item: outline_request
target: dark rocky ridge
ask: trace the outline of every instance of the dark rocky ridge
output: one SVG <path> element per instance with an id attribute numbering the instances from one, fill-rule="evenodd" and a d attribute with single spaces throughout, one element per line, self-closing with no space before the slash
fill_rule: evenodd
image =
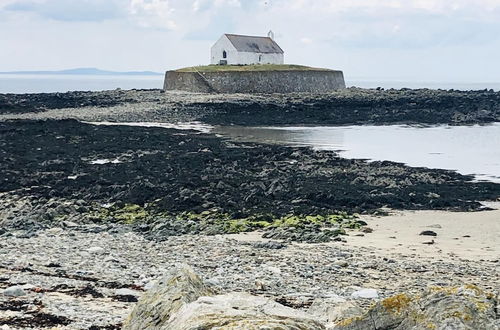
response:
<path id="1" fill-rule="evenodd" d="M 269 145 L 231 142 L 211 135 L 170 129 L 117 126 L 94 126 L 73 120 L 49 121 L 12 121 L 0 123 L 0 171 L 1 175 L 0 192 L 13 192 L 36 197 L 43 201 L 53 197 L 99 203 L 113 202 L 143 205 L 150 203 L 150 209 L 175 213 L 186 212 L 198 212 L 214 208 L 238 218 L 258 214 L 271 214 L 275 216 L 290 214 L 327 214 L 339 210 L 354 212 L 372 212 L 384 206 L 400 209 L 433 209 L 476 210 L 480 208 L 479 200 L 495 199 L 500 196 L 500 185 L 486 182 L 474 183 L 469 176 L 464 176 L 451 171 L 409 167 L 395 162 L 369 162 L 339 158 L 334 152 Z M 116 160 L 116 162 L 100 165 L 91 163 L 99 159 Z"/>
<path id="2" fill-rule="evenodd" d="M 405 89 L 395 90 L 350 88 L 323 94 L 308 94 L 240 95 L 225 95 L 178 93 L 163 93 L 159 90 L 145 90 L 59 93 L 47 94 L 0 94 L 0 114 L 38 112 L 50 109 L 75 108 L 77 112 L 67 116 L 75 119 L 83 111 L 95 111 L 91 107 L 108 107 L 122 104 L 133 103 L 136 111 L 127 113 L 127 118 L 120 118 L 120 111 L 116 111 L 111 118 L 106 116 L 105 120 L 154 121 L 170 122 L 187 121 L 199 121 L 215 125 L 346 125 L 373 124 L 446 124 L 457 125 L 490 123 L 500 121 L 500 93 L 492 90 L 470 91 L 420 89 L 416 90 Z"/>
<path id="3" fill-rule="evenodd" d="M 217 109 L 204 115 L 199 120 L 211 124 L 232 124 L 250 126 L 263 125 L 344 125 L 383 124 L 446 124 L 457 125 L 481 123 L 488 123 L 500 121 L 500 93 L 491 91 L 451 91 L 422 89 L 418 90 L 368 90 L 352 88 L 347 90 L 328 94 L 280 96 L 278 102 L 272 99 L 259 102 L 226 102 L 217 105 Z M 198 103 L 191 106 L 210 109 L 213 105 L 205 103 Z"/>
<path id="4" fill-rule="evenodd" d="M 118 91 L 91 92 L 87 91 L 78 91 L 63 93 L 43 93 L 21 94 L 0 94 L 0 114 L 7 113 L 16 113 L 41 112 L 49 109 L 76 108 L 90 106 L 108 107 L 127 102 L 137 102 L 132 98 L 127 97 L 125 92 Z"/>

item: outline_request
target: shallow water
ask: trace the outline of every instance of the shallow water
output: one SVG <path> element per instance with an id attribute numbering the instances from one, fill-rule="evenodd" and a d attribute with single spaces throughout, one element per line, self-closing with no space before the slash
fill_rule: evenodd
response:
<path id="1" fill-rule="evenodd" d="M 478 180 L 484 180 L 500 182 L 500 124 L 484 126 L 443 126 L 425 127 L 403 126 L 363 126 L 327 127 L 218 127 L 213 130 L 214 133 L 242 141 L 273 143 L 297 146 L 310 146 L 317 149 L 332 150 L 339 150 L 342 157 L 375 160 L 387 160 L 399 162 L 414 166 L 455 170 L 463 174 L 474 174 Z"/>
<path id="2" fill-rule="evenodd" d="M 199 122 L 186 122 L 173 124 L 173 123 L 148 122 L 147 122 L 83 122 L 85 123 L 94 125 L 113 126 L 124 126 L 147 127 L 170 128 L 181 130 L 193 130 L 198 131 L 204 133 L 208 133 L 212 131 L 213 127 Z"/>
<path id="3" fill-rule="evenodd" d="M 163 88 L 163 75 L 146 76 L 120 75 L 61 75 L 39 74 L 0 74 L 0 93 L 42 93 L 55 92 L 80 91 L 89 91 L 112 90 L 117 88 L 126 89 L 159 89 Z M 388 80 L 347 79 L 346 85 L 367 88 L 374 88 L 378 87 L 389 88 L 420 88 L 443 89 L 472 90 L 493 89 L 497 91 L 500 90 L 500 82 L 437 82 Z"/>
<path id="4" fill-rule="evenodd" d="M 163 87 L 163 75 L 151 76 L 103 75 L 52 75 L 4 74 L 0 74 L 0 93 L 43 93 L 56 92 L 79 91 L 89 91 L 112 90 L 119 88 L 124 89 L 159 89 Z"/>

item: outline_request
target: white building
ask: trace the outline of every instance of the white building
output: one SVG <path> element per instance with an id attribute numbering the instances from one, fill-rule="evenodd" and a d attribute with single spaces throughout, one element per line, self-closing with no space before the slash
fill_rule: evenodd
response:
<path id="1" fill-rule="evenodd" d="M 228 65 L 272 64 L 284 64 L 284 52 L 274 40 L 272 32 L 269 32 L 268 37 L 249 36 L 230 34 L 225 34 L 211 47 L 211 64 Z"/>

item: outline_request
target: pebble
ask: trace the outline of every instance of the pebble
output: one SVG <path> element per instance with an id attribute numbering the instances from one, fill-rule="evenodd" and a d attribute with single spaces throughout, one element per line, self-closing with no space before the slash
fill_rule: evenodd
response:
<path id="1" fill-rule="evenodd" d="M 140 296 L 141 293 L 135 290 L 133 290 L 126 288 L 123 288 L 115 290 L 115 295 L 118 296 L 132 296 L 136 297 Z"/>
<path id="2" fill-rule="evenodd" d="M 437 233 L 433 231 L 427 230 L 423 231 L 418 235 L 425 236 L 431 236 L 436 237 L 437 235 Z"/>
<path id="3" fill-rule="evenodd" d="M 94 231 L 95 225 L 81 225 L 76 228 L 65 228 L 56 240 L 42 231 L 38 236 L 28 239 L 12 236 L 2 237 L 0 248 L 0 271 L 7 280 L 2 283 L 33 283 L 37 288 L 53 290 L 42 294 L 44 306 L 42 312 L 66 317 L 74 321 L 71 325 L 72 329 L 86 330 L 94 326 L 100 328 L 111 328 L 121 323 L 134 303 L 134 299 L 123 298 L 140 298 L 142 291 L 135 290 L 135 286 L 148 290 L 155 284 L 156 280 L 177 264 L 188 263 L 205 279 L 222 292 L 255 292 L 279 301 L 284 300 L 299 308 L 307 308 L 311 301 L 326 294 L 338 295 L 365 308 L 371 304 L 375 296 L 382 298 L 401 292 L 420 294 L 426 287 L 439 283 L 443 286 L 452 286 L 464 283 L 473 283 L 486 288 L 496 287 L 496 264 L 491 262 L 472 261 L 444 255 L 438 260 L 408 252 L 404 254 L 388 251 L 382 255 L 371 247 L 356 247 L 334 243 L 322 244 L 301 244 L 291 243 L 281 249 L 255 248 L 256 242 L 240 241 L 224 236 L 210 236 L 188 235 L 171 237 L 163 242 L 149 241 L 140 233 L 134 233 L 117 230 L 111 233 L 106 229 Z M 90 286 L 103 295 L 104 299 L 87 294 L 81 296 L 70 294 Z M 20 298 L 28 305 L 36 306 L 34 300 L 39 294 L 27 294 Z M 47 268 L 48 262 L 56 262 L 64 268 Z M 97 259 L 87 251 L 96 249 L 106 255 L 96 254 Z M 0 305 L 10 298 L 0 293 Z M 361 289 L 369 283 L 371 289 Z"/>
<path id="4" fill-rule="evenodd" d="M 94 254 L 100 254 L 105 252 L 104 248 L 95 246 L 96 247 L 91 247 L 87 249 L 88 252 Z"/>
<path id="5" fill-rule="evenodd" d="M 351 296 L 354 298 L 355 298 L 375 299 L 379 297 L 378 291 L 375 289 L 363 289 L 353 292 Z"/>
<path id="6" fill-rule="evenodd" d="M 24 290 L 22 286 L 12 286 L 3 290 L 3 294 L 4 296 L 15 297 L 19 297 L 27 295 L 26 291 Z"/>
<path id="7" fill-rule="evenodd" d="M 336 261 L 335 260 L 334 265 L 342 267 L 346 267 L 350 264 L 347 261 L 343 260 L 338 260 L 340 261 Z"/>

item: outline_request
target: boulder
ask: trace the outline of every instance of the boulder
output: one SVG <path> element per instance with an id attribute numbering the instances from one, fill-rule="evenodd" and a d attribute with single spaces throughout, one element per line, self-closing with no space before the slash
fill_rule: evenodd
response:
<path id="1" fill-rule="evenodd" d="M 233 293 L 217 295 L 209 288 L 201 280 L 188 266 L 182 266 L 174 270 L 156 283 L 154 287 L 144 293 L 124 324 L 123 329 L 128 330 L 184 330 L 207 329 L 243 329 L 254 330 L 269 329 L 292 330 L 296 329 L 307 330 L 317 330 L 326 329 L 323 325 L 307 314 L 282 305 L 265 297 L 254 296 L 246 293 Z"/>
<path id="2" fill-rule="evenodd" d="M 305 313 L 282 305 L 265 297 L 255 296 L 245 293 L 230 293 L 209 297 L 201 297 L 197 301 L 183 306 L 165 326 L 160 329 L 181 330 L 208 329 L 215 329 L 234 330 L 241 329 L 254 330 L 269 329 L 292 330 L 298 329 L 305 330 L 320 330 L 326 328 L 311 316 Z"/>
<path id="3" fill-rule="evenodd" d="M 177 267 L 155 283 L 153 287 L 142 295 L 137 304 L 123 325 L 123 329 L 128 330 L 167 329 L 163 327 L 171 317 L 175 313 L 184 305 L 197 300 L 200 296 L 209 296 L 214 294 L 214 291 L 204 284 L 197 274 L 195 274 L 191 267 L 185 265 Z"/>
<path id="4" fill-rule="evenodd" d="M 345 319 L 337 323 L 335 329 L 348 330 L 368 330 L 383 329 L 406 330 L 441 329 L 467 330 L 480 329 L 500 329 L 500 320 L 496 312 L 497 300 L 493 294 L 487 293 L 472 285 L 466 285 L 461 287 L 443 288 L 431 288 L 425 291 L 421 297 L 401 294 L 380 301 L 365 314 Z"/>
<path id="5" fill-rule="evenodd" d="M 12 286 L 3 290 L 3 292 L 2 292 L 4 296 L 15 297 L 25 296 L 27 294 L 23 287 L 21 286 Z"/>

